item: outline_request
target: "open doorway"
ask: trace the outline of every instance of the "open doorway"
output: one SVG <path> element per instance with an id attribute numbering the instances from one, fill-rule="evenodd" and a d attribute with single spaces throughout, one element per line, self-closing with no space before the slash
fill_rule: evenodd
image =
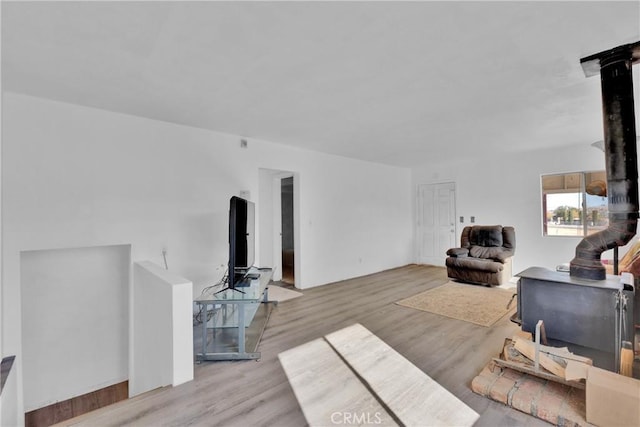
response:
<path id="1" fill-rule="evenodd" d="M 260 168 L 259 173 L 259 226 L 258 239 L 259 249 L 258 260 L 261 266 L 273 267 L 273 281 L 279 285 L 300 287 L 301 281 L 300 261 L 299 202 L 299 175 L 295 172 Z"/>
<path id="2" fill-rule="evenodd" d="M 282 282 L 291 285 L 295 285 L 295 266 L 294 223 L 294 185 L 293 176 L 281 179 L 281 240 L 282 262 L 281 268 L 282 274 Z"/>

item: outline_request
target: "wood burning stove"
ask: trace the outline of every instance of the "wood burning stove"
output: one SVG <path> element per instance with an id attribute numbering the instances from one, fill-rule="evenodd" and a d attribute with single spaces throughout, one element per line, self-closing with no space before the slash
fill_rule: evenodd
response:
<path id="1" fill-rule="evenodd" d="M 570 263 L 570 274 L 532 267 L 519 274 L 518 293 L 518 312 L 513 320 L 519 322 L 525 331 L 534 332 L 536 323 L 543 319 L 548 338 L 584 347 L 580 354 L 592 357 L 596 366 L 618 372 L 621 341 L 633 341 L 634 321 L 640 323 L 639 315 L 634 315 L 634 284 L 630 283 L 625 287 L 619 276 L 607 276 L 599 257 L 603 251 L 627 244 L 636 235 L 639 207 L 637 155 L 632 70 L 632 65 L 640 60 L 640 41 L 611 49 L 580 59 L 586 76 L 601 75 L 605 162 L 606 166 L 609 228 L 586 237 L 577 245 L 575 257 Z"/>
<path id="2" fill-rule="evenodd" d="M 547 338 L 553 341 L 555 345 L 568 346 L 577 353 L 594 359 L 594 365 L 613 371 L 618 371 L 619 351 L 622 340 L 631 340 L 633 336 L 633 311 L 634 297 L 633 284 L 624 284 L 620 276 L 609 276 L 604 280 L 596 281 L 571 277 L 568 273 L 553 271 L 539 267 L 532 267 L 518 274 L 518 304 L 516 316 L 512 319 L 520 324 L 523 331 L 535 333 L 536 323 L 543 319 Z"/>

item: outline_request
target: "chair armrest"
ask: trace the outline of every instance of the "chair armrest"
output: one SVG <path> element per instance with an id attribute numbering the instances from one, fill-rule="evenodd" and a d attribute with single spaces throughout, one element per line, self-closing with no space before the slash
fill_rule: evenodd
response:
<path id="1" fill-rule="evenodd" d="M 452 248 L 448 250 L 447 251 L 446 255 L 453 257 L 467 257 L 469 253 L 469 250 L 465 248 Z"/>
<path id="2" fill-rule="evenodd" d="M 504 250 L 504 251 L 497 255 L 495 259 L 503 263 L 505 263 L 507 260 L 509 258 L 513 256 L 514 256 L 514 251 Z"/>

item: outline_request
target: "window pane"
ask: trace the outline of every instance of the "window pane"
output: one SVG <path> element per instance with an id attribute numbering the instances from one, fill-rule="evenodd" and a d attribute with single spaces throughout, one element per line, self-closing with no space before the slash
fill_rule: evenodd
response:
<path id="1" fill-rule="evenodd" d="M 543 234 L 550 236 L 583 236 L 595 233 L 608 227 L 608 209 L 606 171 L 592 171 L 590 172 L 576 172 L 541 176 L 542 190 L 543 216 Z"/>
<path id="2" fill-rule="evenodd" d="M 586 218 L 587 234 L 592 234 L 608 227 L 608 206 L 607 191 L 606 174 L 604 171 L 585 173 L 585 182 Z"/>
<path id="3" fill-rule="evenodd" d="M 583 236 L 582 211 L 582 193 L 573 192 L 571 193 L 558 193 L 546 194 L 547 218 L 547 235 L 568 236 Z"/>
<path id="4" fill-rule="evenodd" d="M 595 196 L 587 194 L 586 199 L 587 234 L 591 234 L 607 228 L 609 224 L 608 217 L 608 202 L 607 197 Z"/>

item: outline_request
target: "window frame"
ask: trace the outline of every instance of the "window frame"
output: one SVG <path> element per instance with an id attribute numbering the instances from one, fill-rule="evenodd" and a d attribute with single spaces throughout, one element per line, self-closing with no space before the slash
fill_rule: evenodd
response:
<path id="1" fill-rule="evenodd" d="M 599 210 L 597 209 L 591 209 L 594 205 L 590 205 L 588 201 L 588 196 L 594 196 L 591 194 L 587 193 L 587 185 L 599 181 L 604 181 L 606 187 L 606 170 L 591 170 L 587 171 L 581 171 L 541 174 L 540 179 L 542 223 L 542 237 L 576 237 L 583 238 L 591 234 L 598 232 L 604 226 L 594 223 L 590 225 L 589 216 L 591 212 Z M 549 234 L 549 224 L 548 215 L 547 198 L 549 194 L 578 194 L 580 207 L 576 207 L 580 220 L 581 227 L 575 228 L 581 232 L 575 234 Z M 608 227 L 608 203 L 607 196 L 594 195 L 605 199 L 600 206 L 605 206 L 604 210 L 607 214 L 600 216 L 602 222 L 605 219 L 604 228 Z M 547 187 L 545 187 L 545 178 L 547 182 Z M 576 186 L 576 179 L 579 180 Z"/>

